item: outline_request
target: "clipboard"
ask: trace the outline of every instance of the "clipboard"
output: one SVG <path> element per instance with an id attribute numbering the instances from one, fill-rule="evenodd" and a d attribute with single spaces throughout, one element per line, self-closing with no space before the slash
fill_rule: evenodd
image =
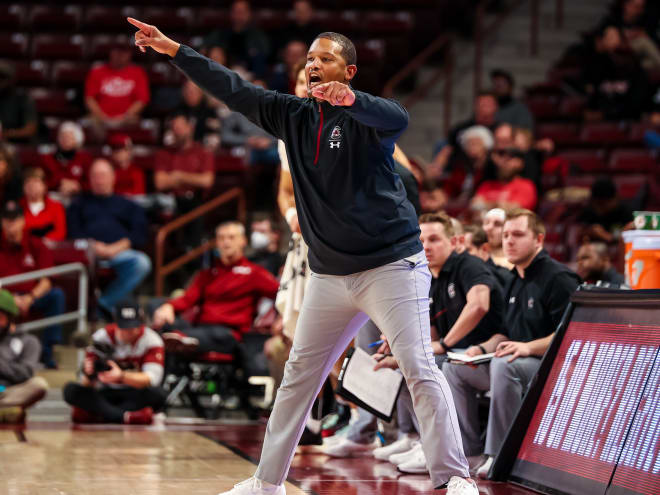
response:
<path id="1" fill-rule="evenodd" d="M 374 372 L 372 366 L 369 372 L 366 367 L 362 365 L 365 361 L 365 355 L 375 364 L 375 360 L 363 350 L 352 347 L 348 352 L 342 366 L 338 379 L 338 384 L 335 393 L 373 414 L 377 417 L 388 422 L 392 420 L 396 403 L 404 383 L 403 375 L 391 369 L 382 369 Z M 379 403 L 373 402 L 373 394 L 369 394 L 370 390 L 378 390 Z M 351 388 L 351 383 L 355 383 L 358 378 L 362 387 Z M 353 360 L 355 352 L 364 354 Z M 361 364 L 351 367 L 351 362 L 359 362 Z"/>

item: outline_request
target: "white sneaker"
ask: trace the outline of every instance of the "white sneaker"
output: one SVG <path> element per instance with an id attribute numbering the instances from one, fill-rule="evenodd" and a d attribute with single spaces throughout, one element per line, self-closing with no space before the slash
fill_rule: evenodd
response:
<path id="1" fill-rule="evenodd" d="M 420 441 L 413 441 L 409 450 L 397 454 L 393 454 L 388 458 L 389 462 L 397 466 L 402 463 L 406 462 L 412 458 L 417 450 L 421 450 L 422 447 Z"/>
<path id="2" fill-rule="evenodd" d="M 397 467 L 398 470 L 404 473 L 413 474 L 422 474 L 430 472 L 427 467 L 426 458 L 420 443 L 419 448 L 415 449 L 412 456 L 408 461 L 398 464 Z"/>
<path id="3" fill-rule="evenodd" d="M 477 471 L 487 460 L 488 456 L 484 454 L 472 456 L 467 456 L 468 463 L 469 467 L 469 472 L 471 475 L 475 475 Z"/>
<path id="4" fill-rule="evenodd" d="M 355 442 L 346 438 L 340 438 L 342 439 L 323 447 L 323 452 L 332 457 L 353 457 L 361 455 L 373 449 L 374 447 L 374 443 L 369 443 L 367 444 Z"/>
<path id="5" fill-rule="evenodd" d="M 285 489 L 284 485 L 274 485 L 258 479 L 254 477 L 248 479 L 235 485 L 233 489 L 219 494 L 217 495 L 286 495 Z"/>
<path id="6" fill-rule="evenodd" d="M 493 463 L 494 458 L 492 456 L 488 456 L 484 463 L 482 464 L 476 472 L 476 477 L 482 479 L 487 479 L 488 475 L 488 473 Z"/>
<path id="7" fill-rule="evenodd" d="M 409 451 L 412 447 L 413 442 L 419 440 L 419 436 L 415 434 L 406 434 L 391 444 L 386 446 L 380 447 L 373 450 L 374 457 L 379 460 L 387 461 L 391 455 Z"/>
<path id="8" fill-rule="evenodd" d="M 474 480 L 467 480 L 461 477 L 453 476 L 448 482 L 446 495 L 479 495 L 479 491 L 477 486 Z"/>

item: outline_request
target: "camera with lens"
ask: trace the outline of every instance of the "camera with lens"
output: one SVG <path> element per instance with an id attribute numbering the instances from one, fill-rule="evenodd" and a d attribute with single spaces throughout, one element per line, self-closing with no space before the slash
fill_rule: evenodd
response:
<path id="1" fill-rule="evenodd" d="M 85 373 L 90 380 L 96 379 L 99 372 L 109 371 L 112 367 L 107 362 L 113 359 L 115 349 L 112 344 L 104 342 L 93 341 L 91 345 L 87 349 L 88 353 L 92 354 L 93 364 L 94 365 L 92 374 Z"/>

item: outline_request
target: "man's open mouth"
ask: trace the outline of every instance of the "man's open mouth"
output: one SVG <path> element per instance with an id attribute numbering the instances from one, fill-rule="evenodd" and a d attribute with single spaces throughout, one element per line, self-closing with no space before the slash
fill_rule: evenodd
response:
<path id="1" fill-rule="evenodd" d="M 321 83 L 322 82 L 322 78 L 317 74 L 314 73 L 309 75 L 309 83 L 310 87 L 314 85 L 317 85 Z"/>

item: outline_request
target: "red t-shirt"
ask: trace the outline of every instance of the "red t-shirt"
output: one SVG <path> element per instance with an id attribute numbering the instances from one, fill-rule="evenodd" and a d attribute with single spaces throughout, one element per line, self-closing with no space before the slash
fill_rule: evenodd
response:
<path id="1" fill-rule="evenodd" d="M 26 235 L 32 235 L 38 237 L 44 237 L 56 241 L 60 241 L 66 239 L 66 216 L 64 208 L 61 203 L 50 199 L 47 196 L 44 200 L 44 208 L 35 215 L 32 213 L 25 198 L 20 199 L 20 203 L 24 211 L 25 223 L 25 231 Z"/>
<path id="2" fill-rule="evenodd" d="M 169 301 L 177 312 L 185 311 L 201 304 L 200 310 L 195 319 L 194 324 L 212 324 L 225 325 L 236 329 L 235 336 L 240 339 L 240 333 L 246 332 L 250 329 L 256 313 L 256 305 L 261 297 L 275 298 L 280 283 L 264 268 L 249 261 L 244 257 L 234 264 L 226 267 L 219 260 L 213 268 L 200 271 L 182 297 Z"/>
<path id="3" fill-rule="evenodd" d="M 85 97 L 95 99 L 104 113 L 110 117 L 122 116 L 137 100 L 147 104 L 150 98 L 148 79 L 145 71 L 139 66 L 132 64 L 120 69 L 114 69 L 107 64 L 93 68 L 88 74 L 85 86 Z"/>
<path id="4" fill-rule="evenodd" d="M 516 204 L 523 208 L 533 210 L 537 203 L 537 193 L 535 185 L 531 180 L 520 177 L 516 177 L 508 183 L 497 181 L 485 181 L 476 191 L 475 196 L 480 197 L 485 201 L 495 203 L 504 202 Z"/>
<path id="5" fill-rule="evenodd" d="M 125 169 L 115 165 L 115 183 L 114 192 L 119 195 L 125 195 L 129 196 L 145 194 L 146 190 L 145 185 L 145 178 L 143 170 L 134 165 L 131 165 Z"/>
<path id="6" fill-rule="evenodd" d="M 49 190 L 58 190 L 62 179 L 69 179 L 78 181 L 81 185 L 83 190 L 88 189 L 88 172 L 93 160 L 92 155 L 84 151 L 78 151 L 70 161 L 61 161 L 56 158 L 56 154 L 43 155 L 41 167 L 46 174 L 46 180 Z"/>
<path id="7" fill-rule="evenodd" d="M 0 240 L 0 277 L 3 277 L 25 273 L 31 271 L 52 267 L 54 264 L 52 255 L 50 251 L 38 237 L 24 235 L 20 245 L 12 244 L 8 242 L 4 239 Z M 25 293 L 30 291 L 38 284 L 39 279 L 13 284 L 7 286 L 12 293 Z"/>
<path id="8" fill-rule="evenodd" d="M 200 173 L 214 171 L 214 162 L 212 153 L 207 150 L 199 143 L 195 143 L 184 149 L 178 149 L 160 150 L 155 157 L 155 166 L 154 168 L 156 172 L 169 172 L 177 170 L 192 173 Z M 194 188 L 188 187 L 178 189 L 173 192 L 178 195 L 183 195 L 190 191 L 194 192 Z"/>

